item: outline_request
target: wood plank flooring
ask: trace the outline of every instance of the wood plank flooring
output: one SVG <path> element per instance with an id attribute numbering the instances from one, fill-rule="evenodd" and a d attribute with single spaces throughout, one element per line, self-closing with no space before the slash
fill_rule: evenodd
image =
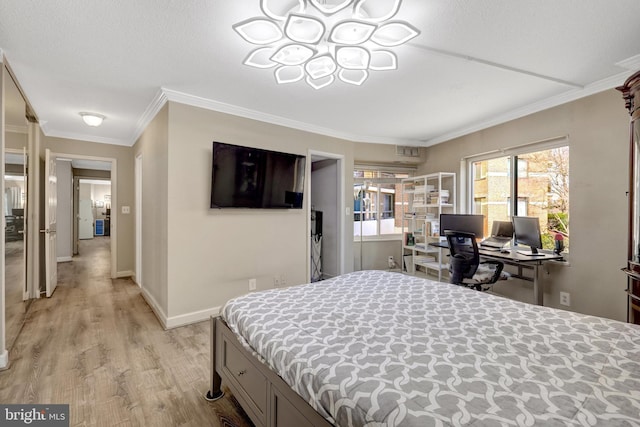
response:
<path id="1" fill-rule="evenodd" d="M 163 330 L 153 313 L 142 297 L 138 286 L 128 279 L 110 280 L 109 237 L 81 241 L 80 255 L 71 262 L 58 264 L 59 284 L 53 296 L 33 301 L 27 313 L 25 325 L 10 351 L 10 367 L 0 373 L 0 403 L 70 403 L 70 425 L 80 426 L 251 426 L 250 422 L 228 391 L 225 397 L 216 403 L 207 402 L 203 397 L 208 389 L 209 369 L 209 325 L 208 321 L 167 331 Z"/>
<path id="2" fill-rule="evenodd" d="M 5 321 L 6 343 L 8 349 L 10 349 L 15 339 L 18 335 L 23 325 L 30 301 L 23 301 L 23 294 L 25 285 L 24 247 L 24 241 L 19 240 L 5 242 Z"/>

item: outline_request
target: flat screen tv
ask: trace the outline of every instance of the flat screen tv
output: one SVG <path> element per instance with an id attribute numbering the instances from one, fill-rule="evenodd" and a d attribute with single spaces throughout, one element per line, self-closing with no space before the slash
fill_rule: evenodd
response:
<path id="1" fill-rule="evenodd" d="M 294 209 L 302 209 L 303 199 L 306 157 L 301 155 L 273 151 L 217 142 L 213 142 L 212 178 L 210 208 L 217 208 Z"/>

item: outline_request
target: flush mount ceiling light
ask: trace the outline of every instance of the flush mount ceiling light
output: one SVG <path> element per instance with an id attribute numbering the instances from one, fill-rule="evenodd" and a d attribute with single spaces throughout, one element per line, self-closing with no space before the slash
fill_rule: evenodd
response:
<path id="1" fill-rule="evenodd" d="M 94 113 L 83 112 L 79 113 L 83 120 L 88 126 L 97 127 L 101 125 L 103 121 L 106 117 L 103 115 L 95 113 Z"/>
<path id="2" fill-rule="evenodd" d="M 260 7 L 264 16 L 254 17 L 234 25 L 233 29 L 248 42 L 260 46 L 249 53 L 243 64 L 256 68 L 275 68 L 274 73 L 277 83 L 293 83 L 303 80 L 315 89 L 326 87 L 337 81 L 360 86 L 373 71 L 396 70 L 398 62 L 396 54 L 390 50 L 381 48 L 390 48 L 402 45 L 420 34 L 418 30 L 406 22 L 397 20 L 390 21 L 401 9 L 402 0 L 260 0 Z"/>

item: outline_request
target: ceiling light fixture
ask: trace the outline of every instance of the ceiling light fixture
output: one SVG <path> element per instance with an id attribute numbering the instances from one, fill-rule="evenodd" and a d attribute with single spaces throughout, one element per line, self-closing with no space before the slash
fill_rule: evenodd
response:
<path id="1" fill-rule="evenodd" d="M 83 120 L 88 126 L 97 127 L 101 125 L 103 121 L 106 117 L 103 115 L 95 113 L 94 113 L 83 112 L 79 113 Z"/>
<path id="2" fill-rule="evenodd" d="M 274 75 L 278 83 L 291 83 L 303 80 L 316 90 L 325 87 L 339 80 L 347 84 L 362 85 L 372 71 L 396 70 L 398 61 L 396 54 L 390 50 L 381 48 L 390 48 L 402 45 L 420 34 L 418 30 L 406 22 L 397 20 L 390 21 L 399 11 L 403 0 L 260 0 L 261 11 L 265 15 L 246 20 L 234 25 L 233 29 L 248 42 L 261 46 L 249 53 L 244 61 L 245 65 L 262 69 L 275 68 Z"/>

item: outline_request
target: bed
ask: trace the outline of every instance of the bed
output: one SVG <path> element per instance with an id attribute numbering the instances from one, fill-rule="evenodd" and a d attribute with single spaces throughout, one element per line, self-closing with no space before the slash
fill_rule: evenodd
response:
<path id="1" fill-rule="evenodd" d="M 222 380 L 257 426 L 360 426 L 539 425 L 550 426 L 579 425 L 640 426 L 640 326 L 523 303 L 445 283 L 384 271 L 361 271 L 310 284 L 253 293 L 228 301 L 220 317 L 212 318 L 212 387 L 208 397 L 219 397 Z"/>

